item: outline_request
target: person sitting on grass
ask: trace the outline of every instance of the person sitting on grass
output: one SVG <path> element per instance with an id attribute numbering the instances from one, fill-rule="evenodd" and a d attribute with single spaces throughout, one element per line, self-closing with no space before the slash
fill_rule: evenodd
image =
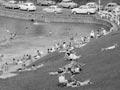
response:
<path id="1" fill-rule="evenodd" d="M 67 48 L 67 46 L 66 42 L 63 42 L 61 46 L 60 44 L 60 52 L 65 52 Z"/>
<path id="2" fill-rule="evenodd" d="M 72 75 L 70 79 L 69 81 L 68 79 L 68 82 L 66 86 L 69 87 L 74 87 L 72 88 L 82 86 L 88 85 L 93 83 L 89 80 L 91 79 L 86 80 L 82 82 L 78 81 L 73 77 L 76 75 Z"/>
<path id="3" fill-rule="evenodd" d="M 71 52 L 67 52 L 65 55 L 65 57 L 66 59 L 71 61 L 74 60 L 78 59 L 82 56 L 81 55 L 77 56 L 75 53 Z"/>
<path id="4" fill-rule="evenodd" d="M 86 80 L 82 82 L 75 80 L 67 83 L 67 87 L 74 87 L 72 88 L 77 87 L 88 85 L 93 83 L 89 81 L 91 80 L 87 79 L 89 80 Z"/>
<path id="5" fill-rule="evenodd" d="M 120 46 L 116 43 L 116 44 L 113 45 L 105 48 L 101 48 L 101 51 L 105 51 L 114 49 Z"/>
<path id="6" fill-rule="evenodd" d="M 43 53 L 42 51 L 38 50 L 37 51 L 37 55 L 34 56 L 35 60 L 36 59 L 42 58 L 41 57 Z"/>
<path id="7" fill-rule="evenodd" d="M 96 32 L 96 38 L 100 38 L 102 35 L 101 30 L 99 28 Z"/>
<path id="8" fill-rule="evenodd" d="M 58 86 L 63 87 L 67 85 L 68 81 L 65 77 L 65 75 L 64 74 L 60 74 L 58 77 Z"/>
<path id="9" fill-rule="evenodd" d="M 103 28 L 101 28 L 102 32 L 101 30 L 102 34 L 103 36 L 104 34 L 104 36 L 108 34 L 110 32 L 108 32 Z"/>

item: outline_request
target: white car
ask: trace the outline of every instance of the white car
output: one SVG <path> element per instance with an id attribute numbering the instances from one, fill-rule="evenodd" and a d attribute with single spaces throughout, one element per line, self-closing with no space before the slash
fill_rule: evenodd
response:
<path id="1" fill-rule="evenodd" d="M 72 9 L 72 13 L 75 14 L 91 14 L 92 12 L 92 14 L 96 13 L 96 9 L 92 8 L 88 7 L 90 6 L 83 5 L 78 8 L 76 8 Z"/>
<path id="2" fill-rule="evenodd" d="M 57 7 L 59 6 L 54 5 L 53 6 L 49 6 L 49 7 L 43 9 L 43 11 L 51 13 L 62 13 L 62 8 Z"/>
<path id="3" fill-rule="evenodd" d="M 2 5 L 6 8 L 13 9 L 19 9 L 19 4 L 15 1 L 11 1 L 13 0 L 6 2 L 5 1 Z"/>
<path id="4" fill-rule="evenodd" d="M 19 5 L 20 9 L 21 10 L 34 11 L 36 10 L 36 6 L 32 3 L 28 2 L 30 3 L 23 3 Z"/>
<path id="5" fill-rule="evenodd" d="M 42 6 L 46 6 L 55 5 L 56 3 L 54 1 L 50 0 L 38 0 L 37 4 Z"/>
<path id="6" fill-rule="evenodd" d="M 98 6 L 95 2 L 90 2 L 85 5 L 88 6 L 91 8 L 95 8 L 97 11 L 99 7 Z"/>
<path id="7" fill-rule="evenodd" d="M 58 2 L 58 6 L 65 8 L 75 8 L 79 5 L 78 4 L 73 2 L 74 1 L 63 1 L 59 3 Z"/>

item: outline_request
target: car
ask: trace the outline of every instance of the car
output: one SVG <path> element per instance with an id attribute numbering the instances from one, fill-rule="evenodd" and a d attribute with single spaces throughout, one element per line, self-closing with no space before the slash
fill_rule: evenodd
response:
<path id="1" fill-rule="evenodd" d="M 54 5 L 53 6 L 49 6 L 49 7 L 43 9 L 43 11 L 50 13 L 62 13 L 62 8 L 57 7 L 59 6 Z"/>
<path id="2" fill-rule="evenodd" d="M 3 3 L 3 5 L 5 8 L 14 9 L 19 9 L 19 4 L 15 1 L 10 1 Z"/>
<path id="3" fill-rule="evenodd" d="M 91 8 L 95 8 L 97 11 L 99 9 L 99 5 L 98 7 L 97 3 L 93 2 L 90 2 L 85 5 L 88 6 Z"/>
<path id="4" fill-rule="evenodd" d="M 37 3 L 38 5 L 45 6 L 55 5 L 56 3 L 54 1 L 48 0 L 38 0 Z"/>
<path id="5" fill-rule="evenodd" d="M 36 10 L 36 6 L 34 4 L 30 2 L 25 2 L 27 3 L 21 3 L 19 6 L 21 11 L 22 10 L 31 11 L 35 11 Z"/>
<path id="6" fill-rule="evenodd" d="M 107 12 L 112 12 L 113 9 L 118 6 L 117 3 L 109 3 L 105 6 L 104 10 L 109 11 Z"/>
<path id="7" fill-rule="evenodd" d="M 70 0 L 68 1 L 69 0 L 65 0 L 63 1 L 59 3 L 58 2 L 58 6 L 65 8 L 72 8 L 70 9 L 78 7 L 78 4 Z"/>
<path id="8" fill-rule="evenodd" d="M 90 6 L 83 5 L 78 8 L 76 8 L 72 9 L 72 13 L 75 14 L 92 14 L 96 13 L 96 9 L 92 8 L 88 7 Z"/>

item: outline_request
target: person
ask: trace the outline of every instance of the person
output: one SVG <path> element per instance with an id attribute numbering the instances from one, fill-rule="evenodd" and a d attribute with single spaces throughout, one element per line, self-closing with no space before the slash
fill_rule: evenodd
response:
<path id="1" fill-rule="evenodd" d="M 101 36 L 101 34 L 100 29 L 98 29 L 96 34 L 96 38 L 102 37 Z"/>
<path id="2" fill-rule="evenodd" d="M 63 46 L 62 44 L 63 49 L 66 49 L 66 42 L 63 42 Z"/>
<path id="3" fill-rule="evenodd" d="M 67 84 L 67 87 L 79 87 L 80 86 L 80 82 L 79 84 L 80 81 L 78 81 L 73 77 L 76 75 L 72 75 L 70 79 Z"/>
<path id="4" fill-rule="evenodd" d="M 75 75 L 77 73 L 81 73 L 79 72 L 83 70 L 79 67 L 75 67 L 74 70 Z"/>
<path id="5" fill-rule="evenodd" d="M 76 53 L 70 53 L 69 57 L 68 55 L 69 59 L 75 60 L 81 57 L 81 55 L 77 56 L 77 55 L 74 54 Z"/>
<path id="6" fill-rule="evenodd" d="M 24 58 L 25 62 L 27 60 L 31 60 L 32 58 L 32 56 L 28 54 L 26 54 Z"/>
<path id="7" fill-rule="evenodd" d="M 55 72 L 50 72 L 49 75 L 55 75 L 62 74 L 66 73 L 66 69 L 64 68 L 59 68 L 59 70 Z"/>
<path id="8" fill-rule="evenodd" d="M 68 81 L 68 79 L 67 81 L 64 75 L 65 74 L 60 74 L 58 77 L 59 84 L 57 85 L 59 86 L 66 86 Z"/>
<path id="9" fill-rule="evenodd" d="M 106 51 L 104 50 L 108 51 L 106 50 L 111 50 L 116 48 L 120 46 L 116 43 L 116 44 L 113 45 L 105 48 L 102 48 L 101 51 Z"/>
<path id="10" fill-rule="evenodd" d="M 55 44 L 55 49 L 58 50 L 60 49 L 60 44 L 58 43 Z"/>
<path id="11" fill-rule="evenodd" d="M 95 32 L 92 30 L 90 34 L 90 38 L 94 38 L 95 36 Z"/>
<path id="12" fill-rule="evenodd" d="M 83 82 L 75 80 L 74 78 L 72 81 L 71 79 L 71 81 L 67 83 L 67 87 L 71 87 L 69 86 L 74 87 L 85 86 L 86 85 L 93 84 L 90 80 L 90 79 L 83 81 Z"/>
<path id="13" fill-rule="evenodd" d="M 41 57 L 42 53 L 42 51 L 41 53 L 38 49 L 37 52 L 37 56 Z"/>
<path id="14" fill-rule="evenodd" d="M 108 33 L 103 27 L 102 32 L 103 35 L 109 34 Z"/>
<path id="15" fill-rule="evenodd" d="M 48 55 L 50 53 L 50 49 L 48 47 L 47 51 Z"/>

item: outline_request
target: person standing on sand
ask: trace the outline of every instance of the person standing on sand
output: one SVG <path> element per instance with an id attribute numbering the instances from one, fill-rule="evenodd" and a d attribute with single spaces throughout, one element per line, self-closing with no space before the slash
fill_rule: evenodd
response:
<path id="1" fill-rule="evenodd" d="M 8 72 L 8 63 L 6 63 L 8 62 L 4 63 L 2 68 L 3 72 L 4 74 L 4 72 Z"/>
<path id="2" fill-rule="evenodd" d="M 95 36 L 95 32 L 92 30 L 90 34 L 90 38 L 94 38 Z"/>

